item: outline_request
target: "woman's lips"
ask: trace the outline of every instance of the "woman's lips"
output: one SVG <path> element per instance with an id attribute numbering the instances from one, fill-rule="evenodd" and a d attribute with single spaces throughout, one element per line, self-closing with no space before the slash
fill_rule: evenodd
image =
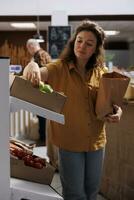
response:
<path id="1" fill-rule="evenodd" d="M 85 52 L 83 51 L 76 51 L 80 54 L 85 54 Z"/>

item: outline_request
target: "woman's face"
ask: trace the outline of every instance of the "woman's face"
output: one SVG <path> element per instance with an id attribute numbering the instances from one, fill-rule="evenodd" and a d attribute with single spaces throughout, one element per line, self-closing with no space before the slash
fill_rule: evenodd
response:
<path id="1" fill-rule="evenodd" d="M 74 53 L 77 59 L 79 60 L 88 61 L 91 56 L 92 56 L 96 49 L 97 41 L 97 40 L 94 34 L 90 31 L 91 32 L 87 31 L 81 31 L 81 33 L 80 31 L 76 37 L 76 39 L 74 45 Z"/>

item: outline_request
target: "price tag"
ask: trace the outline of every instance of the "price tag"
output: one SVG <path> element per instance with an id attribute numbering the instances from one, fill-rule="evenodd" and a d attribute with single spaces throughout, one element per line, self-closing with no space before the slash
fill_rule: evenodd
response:
<path id="1" fill-rule="evenodd" d="M 9 72 L 14 73 L 20 73 L 22 70 L 22 66 L 20 65 L 10 65 L 9 68 Z"/>

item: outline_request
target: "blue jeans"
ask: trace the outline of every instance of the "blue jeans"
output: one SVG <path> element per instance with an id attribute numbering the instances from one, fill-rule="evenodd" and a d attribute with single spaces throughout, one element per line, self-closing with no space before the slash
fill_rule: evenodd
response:
<path id="1" fill-rule="evenodd" d="M 63 196 L 64 200 L 96 200 L 100 185 L 104 156 L 104 149 L 96 150 L 98 151 L 86 152 L 71 152 L 60 149 L 59 152 L 59 158 L 60 166 L 59 164 L 60 176 L 63 189 Z"/>

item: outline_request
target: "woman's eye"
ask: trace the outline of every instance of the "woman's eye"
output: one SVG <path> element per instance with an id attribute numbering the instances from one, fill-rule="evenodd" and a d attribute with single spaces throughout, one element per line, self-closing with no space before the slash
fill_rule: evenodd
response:
<path id="1" fill-rule="evenodd" d="M 79 43 L 83 42 L 81 40 L 77 40 L 78 44 Z"/>
<path id="2" fill-rule="evenodd" d="M 89 45 L 90 47 L 93 46 L 91 43 L 86 43 L 88 47 Z"/>

